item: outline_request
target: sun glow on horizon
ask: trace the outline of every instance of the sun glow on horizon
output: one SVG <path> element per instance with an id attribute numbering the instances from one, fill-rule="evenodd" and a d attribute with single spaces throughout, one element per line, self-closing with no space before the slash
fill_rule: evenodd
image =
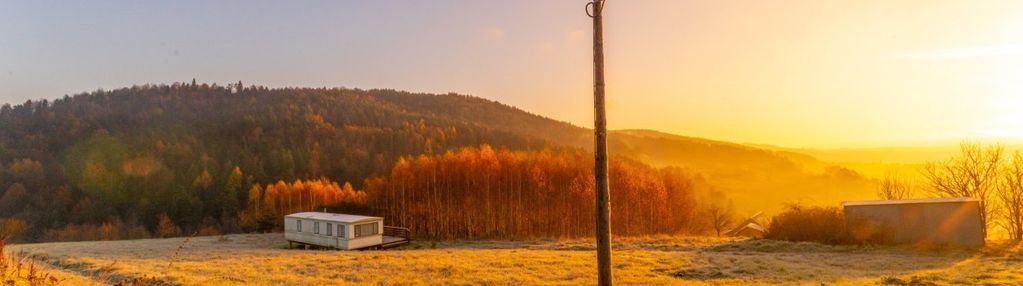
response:
<path id="1" fill-rule="evenodd" d="M 966 140 L 1015 140 L 1023 138 L 1023 30 L 1023 2 L 950 3 L 945 5 L 916 1 L 847 5 L 830 3 L 714 5 L 713 17 L 682 22 L 678 37 L 665 36 L 680 52 L 662 55 L 609 54 L 608 59 L 619 59 L 619 72 L 610 76 L 612 99 L 617 95 L 628 98 L 642 94 L 655 94 L 658 100 L 630 101 L 621 98 L 611 123 L 621 127 L 645 126 L 674 133 L 739 142 L 773 144 L 793 147 L 830 148 L 912 144 Z M 609 39 L 630 42 L 617 50 L 643 49 L 641 41 L 624 32 Z M 641 66 L 620 58 L 652 58 Z M 717 22 L 718 18 L 744 20 L 732 22 Z M 670 48 L 648 47 L 656 52 Z M 789 13 L 778 12 L 782 5 Z M 689 30 L 703 29 L 696 35 Z M 804 16 L 815 13 L 821 17 Z"/>
<path id="2" fill-rule="evenodd" d="M 1023 82 L 1023 1 L 954 1 L 938 3 L 924 0 L 860 2 L 806 1 L 695 1 L 653 0 L 610 2 L 606 12 L 605 47 L 610 129 L 646 129 L 733 142 L 816 148 L 908 144 L 978 138 L 1022 138 Z M 491 99 L 583 127 L 592 127 L 592 81 L 589 22 L 576 1 L 451 1 L 412 3 L 385 1 L 331 1 L 318 3 L 319 8 L 270 2 L 251 3 L 234 13 L 193 14 L 193 3 L 82 4 L 66 5 L 26 2 L 0 8 L 0 34 L 10 36 L 0 50 L 0 74 L 0 101 L 14 103 L 104 88 L 109 89 L 147 83 L 166 83 L 195 78 L 207 82 L 242 82 L 271 86 L 339 86 L 441 93 L 452 91 Z M 229 3 L 204 3 L 210 12 L 238 8 Z M 88 15 L 107 14 L 102 20 Z"/>

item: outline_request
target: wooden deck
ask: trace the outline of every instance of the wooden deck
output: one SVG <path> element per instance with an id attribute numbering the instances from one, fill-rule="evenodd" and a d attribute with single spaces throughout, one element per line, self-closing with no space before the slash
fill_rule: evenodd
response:
<path id="1" fill-rule="evenodd" d="M 398 227 L 394 227 L 384 226 L 383 231 L 383 241 L 379 248 L 386 249 L 396 247 L 406 244 L 410 242 L 410 230 L 406 228 Z"/>
<path id="2" fill-rule="evenodd" d="M 384 226 L 382 236 L 382 243 L 377 245 L 371 245 L 356 249 L 350 249 L 353 250 L 380 249 L 385 249 L 397 247 L 410 243 L 411 240 L 410 235 L 410 231 L 408 228 Z M 316 249 L 332 248 L 334 247 L 313 244 L 305 242 L 288 240 L 288 249 L 295 248 L 296 244 L 305 249 L 311 248 Z"/>
<path id="3" fill-rule="evenodd" d="M 409 240 L 405 238 L 401 237 L 385 236 L 383 236 L 383 241 L 381 245 L 381 248 L 390 248 L 395 247 L 409 243 Z"/>

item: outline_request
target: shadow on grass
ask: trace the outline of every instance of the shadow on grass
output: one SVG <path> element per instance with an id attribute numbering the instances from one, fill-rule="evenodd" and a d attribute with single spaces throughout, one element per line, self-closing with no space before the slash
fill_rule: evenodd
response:
<path id="1" fill-rule="evenodd" d="M 408 245 L 396 249 L 408 249 L 412 250 L 425 249 L 517 249 L 540 250 L 571 251 L 595 251 L 595 246 L 592 239 L 584 238 L 560 239 L 544 238 L 536 239 L 508 240 L 452 240 L 448 241 L 414 240 Z M 698 237 L 694 236 L 678 236 L 661 235 L 657 236 L 627 237 L 616 237 L 612 243 L 612 249 L 618 250 L 667 251 L 671 252 L 686 251 L 694 251 L 711 244 L 717 244 L 735 241 L 735 239 L 727 238 Z"/>
<path id="2" fill-rule="evenodd" d="M 85 262 L 70 262 L 64 259 L 56 257 L 52 257 L 42 254 L 34 254 L 32 255 L 27 255 L 28 258 L 39 262 L 48 264 L 52 267 L 77 274 L 91 279 L 98 282 L 111 285 L 145 285 L 149 286 L 172 285 L 178 285 L 171 279 L 158 279 L 154 277 L 141 277 L 119 272 L 114 268 L 116 261 L 110 265 L 100 266 Z"/>

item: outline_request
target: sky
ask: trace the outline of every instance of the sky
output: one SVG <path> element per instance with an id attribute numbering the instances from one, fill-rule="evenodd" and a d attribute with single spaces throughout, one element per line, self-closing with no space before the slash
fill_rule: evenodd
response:
<path id="1" fill-rule="evenodd" d="M 966 139 L 1021 139 L 1023 127 L 1023 1 L 805 1 L 795 0 L 757 1 L 607 0 L 605 32 L 609 127 L 613 129 L 647 129 L 727 141 L 807 148 L 830 148 L 918 144 Z M 388 88 L 424 92 L 469 94 L 499 101 L 538 114 L 586 127 L 592 127 L 592 71 L 590 19 L 584 13 L 585 0 L 548 0 L 483 1 L 467 0 L 392 1 L 3 1 L 0 10 L 0 102 L 17 104 L 29 99 L 52 99 L 68 94 L 149 83 L 204 82 L 255 84 L 269 86 Z"/>

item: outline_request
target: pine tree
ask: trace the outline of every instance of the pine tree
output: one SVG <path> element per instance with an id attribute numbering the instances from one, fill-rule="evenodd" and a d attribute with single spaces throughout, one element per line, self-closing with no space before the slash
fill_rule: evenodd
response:
<path id="1" fill-rule="evenodd" d="M 172 237 L 180 235 L 180 230 L 177 226 L 169 217 L 165 212 L 159 216 L 158 220 L 157 235 L 164 238 L 168 237 Z"/>
<path id="2" fill-rule="evenodd" d="M 229 175 L 227 180 L 218 197 L 217 201 L 222 208 L 222 214 L 232 216 L 236 215 L 239 209 L 238 193 L 242 191 L 244 176 L 239 166 L 235 166 Z"/>

